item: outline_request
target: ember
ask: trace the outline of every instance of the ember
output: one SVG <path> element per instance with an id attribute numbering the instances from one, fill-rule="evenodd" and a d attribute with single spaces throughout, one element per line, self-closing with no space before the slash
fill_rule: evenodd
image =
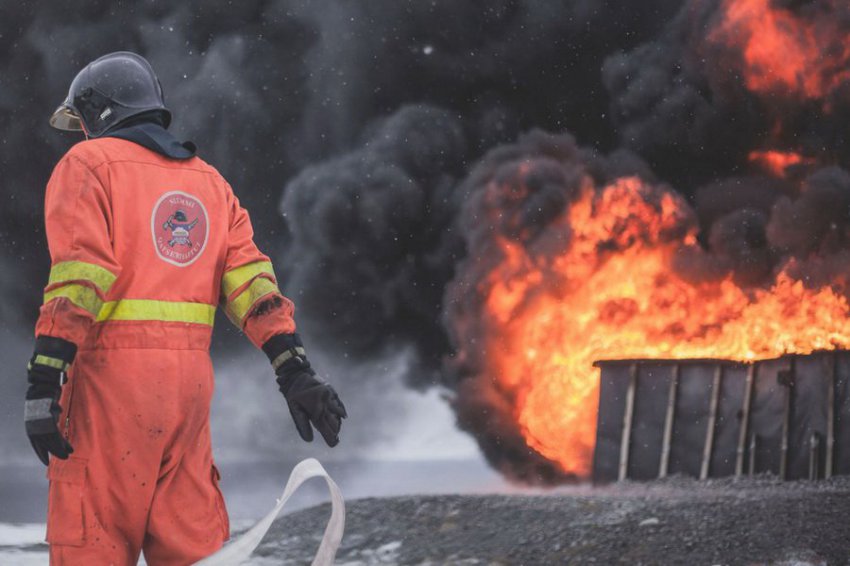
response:
<path id="1" fill-rule="evenodd" d="M 797 165 L 812 164 L 815 160 L 810 158 L 806 158 L 797 153 L 772 150 L 766 151 L 751 151 L 748 157 L 750 161 L 758 165 L 767 172 L 772 174 L 777 177 L 784 177 L 788 168 Z"/>

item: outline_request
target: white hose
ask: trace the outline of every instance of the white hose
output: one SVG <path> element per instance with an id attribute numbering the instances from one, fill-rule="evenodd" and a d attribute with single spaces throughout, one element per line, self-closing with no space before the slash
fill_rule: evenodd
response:
<path id="1" fill-rule="evenodd" d="M 316 477 L 322 477 L 327 483 L 331 497 L 332 511 L 320 545 L 312 564 L 316 566 L 331 566 L 343 536 L 345 518 L 345 506 L 342 494 L 337 485 L 318 461 L 312 458 L 299 462 L 292 471 L 283 493 L 276 505 L 264 518 L 241 536 L 224 547 L 214 554 L 196 563 L 200 566 L 235 566 L 249 559 L 292 494 L 307 480 Z"/>

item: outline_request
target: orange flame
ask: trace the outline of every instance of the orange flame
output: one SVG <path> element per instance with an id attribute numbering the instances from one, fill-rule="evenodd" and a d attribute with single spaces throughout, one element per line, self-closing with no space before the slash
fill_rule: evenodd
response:
<path id="1" fill-rule="evenodd" d="M 690 212 L 684 201 L 669 192 L 653 200 L 658 191 L 636 178 L 623 178 L 599 191 L 588 186 L 557 222 L 570 226 L 571 239 L 563 252 L 540 259 L 518 244 L 505 240 L 500 243 L 505 258 L 490 275 L 486 307 L 489 324 L 487 371 L 515 396 L 515 417 L 529 446 L 574 475 L 589 475 L 595 435 L 599 372 L 591 366 L 595 360 L 617 358 L 719 358 L 750 360 L 850 346 L 850 312 L 846 299 L 833 289 L 808 290 L 785 271 L 779 273 L 771 287 L 747 292 L 728 279 L 694 285 L 676 274 L 671 262 L 681 250 L 699 253 L 693 230 L 680 229 L 689 225 Z"/>
<path id="2" fill-rule="evenodd" d="M 837 86 L 850 78 L 850 47 L 839 29 L 835 18 L 828 17 L 828 13 L 833 9 L 833 1 L 827 1 L 820 8 L 827 17 L 821 18 L 817 26 L 813 21 L 799 16 L 787 9 L 771 6 L 771 0 L 724 0 L 724 18 L 709 36 L 711 40 L 740 46 L 743 58 L 745 83 L 750 91 L 764 94 L 775 93 L 784 94 L 788 93 L 805 100 L 818 100 L 823 98 Z"/>
<path id="3" fill-rule="evenodd" d="M 753 151 L 748 154 L 749 161 L 757 164 L 770 173 L 777 177 L 784 177 L 786 173 L 787 168 L 794 165 L 809 164 L 814 163 L 814 159 L 806 158 L 799 154 L 794 152 L 785 152 L 774 150 L 765 150 L 763 151 Z"/>

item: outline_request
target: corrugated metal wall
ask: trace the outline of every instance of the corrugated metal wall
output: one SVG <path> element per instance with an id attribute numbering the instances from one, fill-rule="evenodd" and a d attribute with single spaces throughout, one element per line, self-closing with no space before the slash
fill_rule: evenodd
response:
<path id="1" fill-rule="evenodd" d="M 706 478 L 769 472 L 787 479 L 820 478 L 836 474 L 850 474 L 850 351 L 816 353 L 806 356 L 789 356 L 747 364 L 720 360 L 622 360 L 597 362 L 601 375 L 597 438 L 593 469 L 594 481 L 605 482 L 628 478 L 642 480 L 677 474 Z"/>

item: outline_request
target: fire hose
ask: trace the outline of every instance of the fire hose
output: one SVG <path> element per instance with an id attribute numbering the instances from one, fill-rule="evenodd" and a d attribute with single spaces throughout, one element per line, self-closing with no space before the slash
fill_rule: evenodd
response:
<path id="1" fill-rule="evenodd" d="M 317 460 L 310 458 L 301 462 L 293 468 L 282 495 L 272 510 L 249 530 L 214 554 L 196 563 L 196 566 L 234 566 L 247 560 L 258 546 L 293 493 L 307 480 L 316 477 L 322 477 L 327 484 L 331 498 L 332 511 L 312 566 L 331 566 L 343 536 L 345 518 L 345 506 L 342 494 L 337 485 Z"/>

